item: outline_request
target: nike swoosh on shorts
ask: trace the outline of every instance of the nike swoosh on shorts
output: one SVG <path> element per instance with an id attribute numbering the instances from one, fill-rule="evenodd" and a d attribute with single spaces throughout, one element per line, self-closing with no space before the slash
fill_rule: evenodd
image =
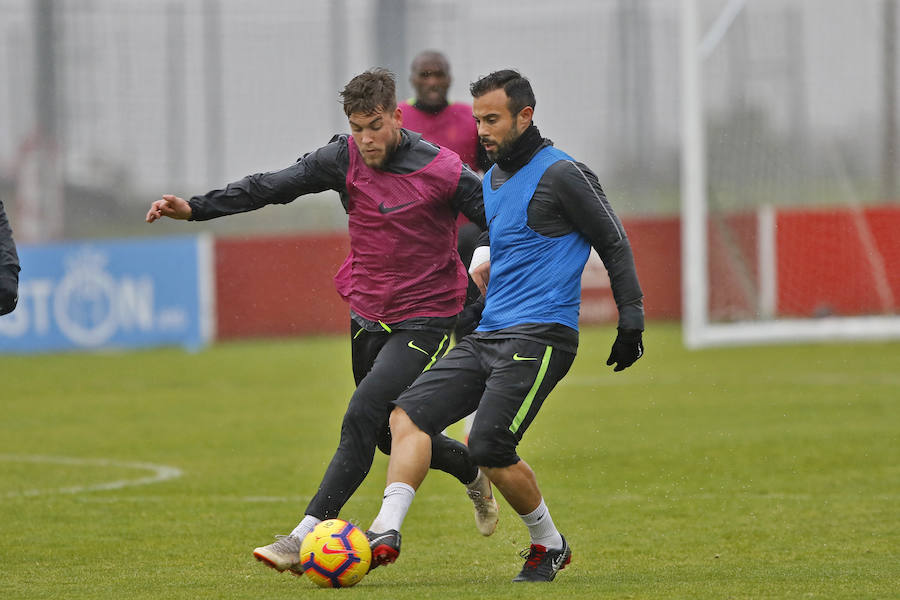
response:
<path id="1" fill-rule="evenodd" d="M 408 347 L 423 353 L 424 354 L 428 355 L 429 353 L 423 349 L 415 345 L 411 340 L 408 344 Z"/>

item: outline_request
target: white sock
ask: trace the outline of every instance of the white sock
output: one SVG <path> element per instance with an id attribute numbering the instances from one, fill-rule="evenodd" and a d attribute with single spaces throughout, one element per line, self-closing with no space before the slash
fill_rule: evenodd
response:
<path id="1" fill-rule="evenodd" d="M 322 520 L 311 515 L 306 515 L 303 519 L 293 530 L 290 535 L 295 536 L 302 540 L 310 533 L 317 524 Z"/>
<path id="2" fill-rule="evenodd" d="M 562 549 L 563 545 L 562 537 L 556 528 L 549 511 L 543 499 L 540 504 L 534 511 L 525 515 L 520 515 L 520 517 L 528 528 L 531 538 L 531 544 L 541 545 L 548 549 L 553 549 L 557 550 Z"/>
<path id="3" fill-rule="evenodd" d="M 407 484 L 400 482 L 395 482 L 390 484 L 385 488 L 382 507 L 378 515 L 373 522 L 370 530 L 374 532 L 385 532 L 391 530 L 399 531 L 415 495 L 415 490 Z"/>

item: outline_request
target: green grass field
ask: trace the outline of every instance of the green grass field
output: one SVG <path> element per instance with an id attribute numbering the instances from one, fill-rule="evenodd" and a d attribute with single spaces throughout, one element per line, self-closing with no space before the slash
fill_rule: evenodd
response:
<path id="1" fill-rule="evenodd" d="M 342 413 L 352 386 L 346 337 L 221 344 L 195 355 L 175 349 L 119 354 L 0 357 L 0 598 L 321 598 L 333 594 L 376 599 L 463 598 L 899 598 L 900 582 L 900 344 L 839 344 L 684 351 L 676 325 L 650 324 L 645 357 L 625 373 L 613 374 L 605 364 L 613 328 L 585 330 L 573 370 L 552 395 L 519 450 L 535 469 L 555 521 L 573 546 L 574 562 L 549 586 L 509 583 L 523 562 L 516 553 L 528 544 L 527 530 L 504 503 L 496 535 L 484 539 L 475 531 L 470 504 L 456 480 L 437 472 L 427 478 L 405 523 L 403 554 L 395 565 L 375 571 L 350 591 L 319 590 L 306 580 L 268 570 L 252 559 L 251 550 L 295 526 L 335 447 Z M 379 454 L 368 479 L 341 516 L 367 527 L 379 508 L 387 459 Z"/>

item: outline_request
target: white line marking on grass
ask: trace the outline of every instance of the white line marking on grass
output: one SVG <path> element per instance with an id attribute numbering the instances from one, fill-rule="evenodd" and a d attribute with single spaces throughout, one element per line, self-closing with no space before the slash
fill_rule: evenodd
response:
<path id="1" fill-rule="evenodd" d="M 124 479 L 88 485 L 78 485 L 52 489 L 35 489 L 5 493 L 6 497 L 27 497 L 51 494 L 75 494 L 87 492 L 122 489 L 128 487 L 152 484 L 178 478 L 183 475 L 182 470 L 175 467 L 148 463 L 121 461 L 105 459 L 91 459 L 57 456 L 0 454 L 0 462 L 16 462 L 78 466 L 110 467 L 145 470 L 153 472 L 149 476 L 132 479 Z"/>
<path id="2" fill-rule="evenodd" d="M 737 500 L 752 500 L 758 502 L 808 502 L 812 500 L 825 501 L 852 501 L 853 493 L 808 494 L 768 492 L 736 492 L 732 490 L 725 490 L 720 493 L 679 493 L 657 494 L 617 493 L 596 496 L 596 504 L 601 505 L 623 505 L 649 503 L 666 503 L 684 501 L 706 502 L 711 501 L 717 502 Z M 175 506 L 198 504 L 208 507 L 212 504 L 258 504 L 283 503 L 289 505 L 308 502 L 311 498 L 302 496 L 266 497 L 253 497 L 206 495 L 191 494 L 174 496 L 166 495 L 139 495 L 111 496 L 83 495 L 76 500 L 80 503 L 114 505 L 139 504 L 144 505 L 157 503 Z M 900 501 L 900 495 L 887 493 L 869 496 L 868 500 L 886 503 L 895 503 Z M 439 496 L 434 497 L 422 496 L 416 502 L 439 504 L 446 504 L 446 498 Z M 353 497 L 357 501 L 373 502 L 379 500 L 380 496 Z M 354 510 L 348 510 L 348 514 L 353 514 Z"/>
<path id="3" fill-rule="evenodd" d="M 193 494 L 189 496 L 149 495 L 107 496 L 86 496 L 80 500 L 81 502 L 106 504 L 164 502 L 170 504 L 176 502 L 191 502 L 198 501 L 204 503 L 214 502 L 225 503 L 285 503 L 289 504 L 308 503 L 311 498 L 307 496 L 250 496 L 246 497 L 238 496 L 213 496 Z M 372 501 L 377 499 L 373 496 Z"/>
<path id="4" fill-rule="evenodd" d="M 86 503 L 112 504 L 123 503 L 140 503 L 163 502 L 170 504 L 181 502 L 200 502 L 206 504 L 211 502 L 222 503 L 239 503 L 258 504 L 281 503 L 291 504 L 308 503 L 312 497 L 299 495 L 291 496 L 238 496 L 204 495 L 194 493 L 188 496 L 152 495 L 104 496 L 85 496 L 78 501 Z M 382 500 L 382 495 L 353 495 L 354 500 L 367 503 L 372 503 Z M 415 501 L 419 503 L 446 503 L 446 498 L 439 496 L 423 496 Z"/>

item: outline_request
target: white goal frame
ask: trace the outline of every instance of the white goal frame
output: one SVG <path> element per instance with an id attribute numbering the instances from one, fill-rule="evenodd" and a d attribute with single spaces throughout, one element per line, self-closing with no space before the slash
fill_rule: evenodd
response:
<path id="1" fill-rule="evenodd" d="M 704 123 L 702 66 L 705 58 L 725 33 L 730 25 L 743 8 L 746 0 L 730 0 L 706 33 L 700 31 L 698 0 L 681 0 L 680 29 L 681 49 L 681 167 L 682 322 L 684 343 L 688 348 L 850 340 L 884 340 L 900 338 L 900 316 L 827 317 L 804 319 L 780 319 L 764 314 L 760 317 L 767 320 L 724 323 L 711 323 L 709 317 L 709 295 L 706 172 L 706 144 Z M 764 208 L 759 212 L 760 304 L 763 313 L 774 311 L 776 281 L 774 219 L 771 210 Z"/>

